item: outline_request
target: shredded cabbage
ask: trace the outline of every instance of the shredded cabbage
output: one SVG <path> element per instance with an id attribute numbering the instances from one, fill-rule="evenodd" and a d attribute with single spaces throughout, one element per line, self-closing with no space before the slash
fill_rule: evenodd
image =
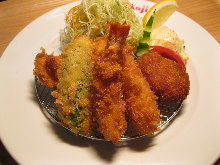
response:
<path id="1" fill-rule="evenodd" d="M 130 43 L 134 46 L 137 46 L 139 41 L 142 37 L 143 33 L 143 29 L 142 26 L 133 10 L 131 8 L 131 3 L 127 0 L 82 0 L 81 5 L 76 7 L 72 8 L 66 16 L 66 27 L 64 32 L 65 34 L 65 40 L 70 40 L 73 36 L 82 35 L 86 35 L 92 38 L 95 38 L 106 34 L 107 30 L 107 22 L 116 22 L 123 23 L 125 22 L 131 26 L 130 31 L 127 40 Z"/>

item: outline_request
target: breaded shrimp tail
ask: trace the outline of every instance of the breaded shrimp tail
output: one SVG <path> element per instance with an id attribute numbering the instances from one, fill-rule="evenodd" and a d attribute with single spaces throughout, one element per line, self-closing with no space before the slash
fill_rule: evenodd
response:
<path id="1" fill-rule="evenodd" d="M 60 66 L 60 62 L 62 57 L 61 55 L 59 56 L 53 56 L 53 54 L 49 55 L 46 54 L 44 49 L 42 47 L 42 52 L 37 54 L 35 58 L 35 64 L 34 62 L 35 67 L 33 71 L 35 76 L 37 76 L 42 84 L 50 88 L 55 88 L 58 81 L 58 77 L 57 79 L 58 74 L 58 70 Z"/>
<path id="2" fill-rule="evenodd" d="M 92 58 L 94 62 L 93 75 L 92 91 L 93 107 L 95 118 L 95 120 L 98 124 L 98 129 L 104 136 L 105 140 L 110 140 L 114 143 L 116 143 L 120 140 L 121 136 L 126 131 L 127 125 L 125 118 L 125 103 L 122 97 L 122 83 L 120 79 L 122 68 L 120 64 L 120 58 L 129 30 L 129 26 L 125 25 L 121 25 L 118 23 L 112 23 L 108 25 L 109 35 L 95 40 L 95 51 Z"/>
<path id="3" fill-rule="evenodd" d="M 141 70 L 137 67 L 136 61 L 134 59 L 132 55 L 132 49 L 134 49 L 130 46 L 128 45 L 124 47 L 123 52 L 122 62 L 123 70 L 122 74 L 123 90 L 123 95 L 126 102 L 126 107 L 131 123 L 131 124 L 138 134 L 143 135 L 153 135 L 155 131 L 158 131 L 157 127 L 161 121 L 160 116 L 160 112 L 158 108 L 156 100 L 157 98 L 151 90 L 149 85 L 145 78 L 142 74 Z"/>

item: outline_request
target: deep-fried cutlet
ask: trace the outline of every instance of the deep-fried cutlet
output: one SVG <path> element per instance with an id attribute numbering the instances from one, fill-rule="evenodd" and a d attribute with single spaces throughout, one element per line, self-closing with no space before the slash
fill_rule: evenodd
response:
<path id="1" fill-rule="evenodd" d="M 185 66 L 180 65 L 177 63 L 169 59 L 162 57 L 159 53 L 155 52 L 149 52 L 143 56 L 138 59 L 138 65 L 146 79 L 149 83 L 152 89 L 158 98 L 158 101 L 162 103 L 169 104 L 177 104 L 184 100 L 186 98 L 189 93 L 190 85 L 189 77 L 187 73 L 186 74 L 186 70 Z"/>

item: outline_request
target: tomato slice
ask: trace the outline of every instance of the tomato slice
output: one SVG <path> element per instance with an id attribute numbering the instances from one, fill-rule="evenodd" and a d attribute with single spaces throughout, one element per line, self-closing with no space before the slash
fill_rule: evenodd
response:
<path id="1" fill-rule="evenodd" d="M 179 55 L 170 49 L 162 46 L 149 46 L 150 50 L 156 51 L 157 52 L 163 56 L 164 57 L 172 60 L 180 64 L 181 65 L 185 66 L 185 64 L 183 60 L 180 56 L 181 55 Z"/>

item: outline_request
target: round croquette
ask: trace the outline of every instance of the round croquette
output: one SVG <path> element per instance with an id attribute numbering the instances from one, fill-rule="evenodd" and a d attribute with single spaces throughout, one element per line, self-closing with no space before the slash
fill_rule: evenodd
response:
<path id="1" fill-rule="evenodd" d="M 152 90 L 158 98 L 159 103 L 171 104 L 175 103 L 179 103 L 185 99 L 189 93 L 190 85 L 189 77 L 187 73 L 186 74 L 186 70 L 185 66 L 183 66 L 167 58 L 162 57 L 159 53 L 155 52 L 150 52 L 140 57 L 137 61 L 139 66 L 143 74 L 150 85 Z"/>

